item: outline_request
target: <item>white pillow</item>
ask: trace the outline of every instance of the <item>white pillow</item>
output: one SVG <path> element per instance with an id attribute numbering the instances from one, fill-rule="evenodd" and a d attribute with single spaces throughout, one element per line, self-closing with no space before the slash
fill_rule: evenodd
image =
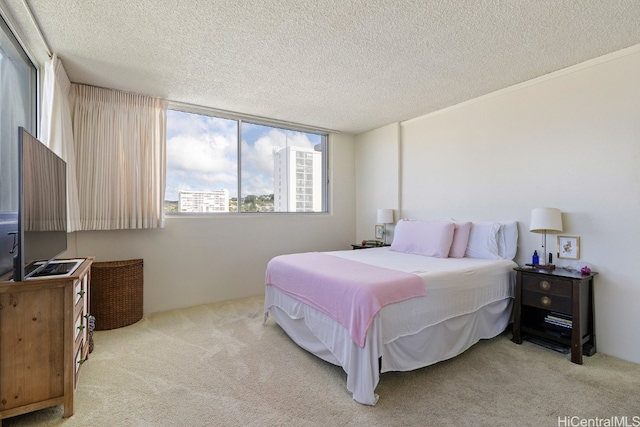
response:
<path id="1" fill-rule="evenodd" d="M 518 233 L 517 222 L 515 221 L 510 221 L 508 222 L 502 222 L 501 237 L 498 242 L 499 246 L 498 248 L 500 257 L 504 259 L 509 259 L 513 260 L 515 258 L 517 250 Z"/>
<path id="2" fill-rule="evenodd" d="M 495 259 L 504 259 L 500 254 L 499 241 L 502 237 L 500 235 L 503 225 L 497 222 L 473 222 L 470 233 L 465 256 L 472 258 Z"/>
<path id="3" fill-rule="evenodd" d="M 400 220 L 395 227 L 393 241 L 389 250 L 432 257 L 447 258 L 452 244 L 454 231 L 454 223 L 446 221 L 429 221 L 407 220 Z"/>

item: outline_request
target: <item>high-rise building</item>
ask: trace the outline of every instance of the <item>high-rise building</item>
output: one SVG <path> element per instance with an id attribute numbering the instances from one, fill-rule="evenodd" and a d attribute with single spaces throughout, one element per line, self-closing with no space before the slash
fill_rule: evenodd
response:
<path id="1" fill-rule="evenodd" d="M 191 191 L 183 190 L 179 191 L 178 210 L 180 212 L 229 212 L 229 192 L 226 188 L 221 190 L 209 191 Z"/>
<path id="2" fill-rule="evenodd" d="M 322 153 L 311 148 L 295 147 L 289 146 L 274 153 L 274 212 L 322 212 Z"/>

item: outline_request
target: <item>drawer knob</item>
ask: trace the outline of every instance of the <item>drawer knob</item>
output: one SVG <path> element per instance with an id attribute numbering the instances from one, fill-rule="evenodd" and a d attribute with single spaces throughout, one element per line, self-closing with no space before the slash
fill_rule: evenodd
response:
<path id="1" fill-rule="evenodd" d="M 540 288 L 546 291 L 548 291 L 551 287 L 550 283 L 548 281 L 544 280 L 539 283 Z"/>
<path id="2" fill-rule="evenodd" d="M 541 301 L 540 299 L 542 305 L 547 306 L 551 305 L 551 299 L 549 297 L 545 296 L 541 297 Z"/>
<path id="3" fill-rule="evenodd" d="M 77 328 L 77 329 L 81 331 L 86 327 L 83 325 L 78 325 Z"/>
<path id="4" fill-rule="evenodd" d="M 78 295 L 82 297 L 83 296 L 85 295 L 85 291 L 81 290 L 82 291 L 77 292 Z"/>

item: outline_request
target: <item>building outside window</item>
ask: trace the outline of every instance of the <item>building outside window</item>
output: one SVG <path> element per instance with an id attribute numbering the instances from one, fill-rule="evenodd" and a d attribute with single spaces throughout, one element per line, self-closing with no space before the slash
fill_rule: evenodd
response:
<path id="1" fill-rule="evenodd" d="M 196 191 L 180 190 L 178 199 L 178 212 L 229 212 L 229 193 L 227 189 L 212 191 Z"/>
<path id="2" fill-rule="evenodd" d="M 178 214 L 191 212 L 210 213 L 252 213 L 287 212 L 311 213 L 327 211 L 327 135 L 277 127 L 235 119 L 228 119 L 197 113 L 169 110 L 167 114 L 167 173 L 165 199 L 165 212 Z"/>
<path id="3" fill-rule="evenodd" d="M 274 170 L 277 170 L 274 182 L 274 193 L 276 201 L 274 208 L 274 212 L 319 212 L 322 208 L 322 159 L 322 153 L 311 148 L 295 147 L 290 146 L 274 152 Z"/>

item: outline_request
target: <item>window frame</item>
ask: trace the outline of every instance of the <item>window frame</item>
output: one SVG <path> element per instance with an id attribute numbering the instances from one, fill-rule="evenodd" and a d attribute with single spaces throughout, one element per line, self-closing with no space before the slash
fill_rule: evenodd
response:
<path id="1" fill-rule="evenodd" d="M 1 7 L 0 10 L 0 25 L 1 29 L 10 39 L 22 60 L 32 68 L 29 76 L 30 84 L 30 95 L 29 97 L 30 103 L 29 107 L 30 123 L 24 128 L 33 135 L 40 137 L 39 120 L 41 113 L 41 108 L 40 104 L 41 96 L 41 71 L 40 67 L 33 57 L 31 53 L 16 32 L 11 22 L 5 14 Z M 16 130 L 16 139 L 17 137 L 17 128 Z"/>
<path id="2" fill-rule="evenodd" d="M 167 108 L 168 110 L 211 117 L 221 119 L 236 121 L 237 125 L 237 139 L 236 143 L 237 157 L 237 199 L 236 212 L 167 212 L 166 210 L 162 213 L 167 217 L 205 217 L 221 215 L 274 215 L 290 214 L 299 215 L 314 215 L 330 213 L 329 176 L 329 137 L 332 131 L 325 129 L 307 126 L 265 118 L 246 115 L 192 105 L 187 105 L 175 102 L 169 102 Z M 277 212 L 270 212 L 242 211 L 242 128 L 244 123 L 289 131 L 314 134 L 320 136 L 322 148 L 321 165 L 322 170 L 321 183 L 321 210 L 314 212 L 299 212 L 295 211 Z"/>
<path id="3" fill-rule="evenodd" d="M 24 110 L 17 108 L 25 113 L 24 121 L 11 119 L 3 139 L 0 143 L 5 148 L 0 148 L 3 152 L 0 156 L 0 161 L 3 174 L 0 178 L 3 192 L 9 187 L 9 195 L 4 194 L 5 198 L 0 203 L 0 221 L 6 224 L 2 230 L 4 235 L 0 236 L 0 243 L 3 253 L 0 257 L 0 275 L 13 269 L 13 251 L 17 242 L 16 237 L 19 219 L 19 207 L 20 191 L 19 187 L 18 142 L 19 137 L 18 126 L 22 126 L 33 135 L 39 135 L 40 101 L 40 67 L 37 63 L 15 30 L 11 22 L 0 6 L 0 30 L 2 37 L 10 43 L 8 58 L 21 60 L 28 69 L 26 96 Z M 7 111 L 16 110 L 14 103 L 3 104 L 4 108 L 0 108 L 0 114 L 8 114 Z M 11 164 L 5 169 L 7 161 Z"/>

